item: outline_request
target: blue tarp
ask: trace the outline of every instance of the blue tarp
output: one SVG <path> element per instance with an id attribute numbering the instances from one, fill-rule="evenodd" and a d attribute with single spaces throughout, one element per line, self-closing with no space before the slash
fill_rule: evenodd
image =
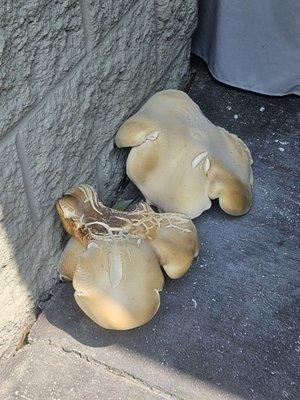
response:
<path id="1" fill-rule="evenodd" d="M 201 57 L 206 61 L 211 72 L 216 79 L 229 85 L 265 94 L 273 95 L 300 94 L 300 0 L 199 0 L 198 14 L 199 14 L 198 26 L 193 38 L 193 52 Z"/>

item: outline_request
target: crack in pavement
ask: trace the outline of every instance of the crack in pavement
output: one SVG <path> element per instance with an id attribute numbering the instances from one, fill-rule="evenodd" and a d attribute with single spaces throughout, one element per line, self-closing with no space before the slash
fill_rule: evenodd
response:
<path id="1" fill-rule="evenodd" d="M 102 368 L 107 372 L 112 374 L 112 375 L 120 377 L 138 386 L 148 390 L 157 395 L 162 397 L 167 400 L 185 400 L 182 398 L 174 395 L 170 393 L 159 387 L 153 386 L 149 384 L 141 379 L 131 374 L 126 371 L 118 369 L 107 364 L 92 357 L 86 355 L 77 350 L 67 348 L 62 345 L 59 345 L 49 339 L 40 339 L 36 340 L 30 337 L 29 337 L 27 346 L 37 343 L 44 343 L 47 345 L 52 346 L 59 350 L 60 350 L 69 354 L 73 354 L 81 359 L 98 367 L 98 366 Z"/>

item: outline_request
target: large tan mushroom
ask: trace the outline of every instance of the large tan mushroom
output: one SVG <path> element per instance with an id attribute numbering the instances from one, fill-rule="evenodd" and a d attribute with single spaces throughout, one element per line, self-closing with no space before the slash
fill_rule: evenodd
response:
<path id="1" fill-rule="evenodd" d="M 160 267 L 162 265 L 170 277 L 177 278 L 181 276 L 188 270 L 194 257 L 198 252 L 198 241 L 196 229 L 190 219 L 183 215 L 177 214 L 157 214 L 146 203 L 139 203 L 135 210 L 127 213 L 111 209 L 99 202 L 97 195 L 93 188 L 87 185 L 81 185 L 66 192 L 62 198 L 57 201 L 56 207 L 65 228 L 72 237 L 62 254 L 60 266 L 60 274 L 65 279 L 72 280 L 75 291 L 74 297 L 79 306 L 90 318 L 103 327 L 110 329 L 130 329 L 145 323 L 154 316 L 160 305 L 159 291 L 163 288 L 164 280 Z"/>
<path id="2" fill-rule="evenodd" d="M 160 305 L 160 298 L 159 291 L 163 288 L 164 280 L 157 258 L 151 248 L 144 243 L 137 246 L 136 239 L 120 237 L 105 241 L 91 242 L 80 258 L 73 278 L 74 296 L 77 303 L 84 312 L 95 322 L 105 328 L 122 330 L 134 328 L 148 322 L 156 313 Z"/>
<path id="3" fill-rule="evenodd" d="M 251 168 L 252 160 L 250 152 L 246 145 L 238 137 L 211 123 L 186 93 L 176 90 L 164 90 L 151 97 L 140 110 L 123 124 L 117 133 L 115 142 L 118 147 L 132 147 L 127 160 L 127 175 L 138 187 L 145 197 L 148 204 L 154 205 L 166 212 L 181 212 L 192 218 L 199 216 L 202 212 L 210 208 L 212 199 L 219 199 L 220 207 L 226 212 L 232 215 L 241 215 L 247 212 L 251 206 L 252 198 L 252 185 L 253 181 Z"/>

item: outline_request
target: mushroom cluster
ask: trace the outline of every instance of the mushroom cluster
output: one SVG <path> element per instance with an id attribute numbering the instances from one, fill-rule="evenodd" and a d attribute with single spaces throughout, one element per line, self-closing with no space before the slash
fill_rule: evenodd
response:
<path id="1" fill-rule="evenodd" d="M 188 270 L 199 249 L 197 232 L 191 220 L 184 215 L 176 213 L 155 213 L 150 206 L 143 202 L 139 203 L 132 212 L 122 212 L 104 206 L 98 199 L 96 191 L 88 185 L 82 185 L 69 190 L 56 202 L 56 208 L 65 229 L 72 236 L 62 254 L 60 265 L 60 274 L 64 279 L 72 281 L 75 291 L 74 296 L 78 305 L 91 319 L 104 328 L 121 330 L 130 329 L 144 324 L 154 316 L 160 305 L 160 293 L 164 284 L 164 277 L 160 267 L 161 265 L 170 278 L 179 278 Z"/>
<path id="2" fill-rule="evenodd" d="M 137 113 L 124 122 L 117 133 L 115 142 L 118 147 L 131 147 L 126 166 L 127 175 L 138 187 L 143 194 L 147 203 L 156 206 L 163 211 L 184 213 L 193 219 L 211 207 L 211 200 L 218 199 L 221 208 L 226 212 L 232 215 L 241 215 L 247 212 L 251 206 L 252 200 L 252 185 L 253 181 L 251 168 L 252 160 L 250 151 L 241 139 L 210 122 L 187 94 L 178 90 L 166 90 L 157 93 L 148 100 Z"/>
<path id="3" fill-rule="evenodd" d="M 211 123 L 203 114 L 197 105 L 183 92 L 176 90 L 166 90 L 153 95 L 139 111 L 121 125 L 114 141 L 118 147 L 131 147 L 126 166 L 127 174 L 145 196 L 146 202 L 140 202 L 132 212 L 118 211 L 104 206 L 98 199 L 96 191 L 87 184 L 69 189 L 55 204 L 65 229 L 72 236 L 61 257 L 60 276 L 73 282 L 75 300 L 79 306 L 91 319 L 104 328 L 123 330 L 130 329 L 144 324 L 154 316 L 160 305 L 160 292 L 165 284 L 161 266 L 170 278 L 179 278 L 188 270 L 199 249 L 197 232 L 191 220 L 210 208 L 212 199 L 218 199 L 221 209 L 232 215 L 242 215 L 248 211 L 252 202 L 252 159 L 249 149 L 238 137 Z M 149 205 L 154 205 L 166 213 L 156 213 Z"/>

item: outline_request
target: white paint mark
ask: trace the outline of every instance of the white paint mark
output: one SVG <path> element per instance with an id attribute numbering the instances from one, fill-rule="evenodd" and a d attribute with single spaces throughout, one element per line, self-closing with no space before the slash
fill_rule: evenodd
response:
<path id="1" fill-rule="evenodd" d="M 277 149 L 281 152 L 284 152 L 284 148 L 280 147 Z"/>
<path id="2" fill-rule="evenodd" d="M 234 119 L 238 120 L 237 119 L 239 118 L 238 114 L 234 114 Z"/>
<path id="3" fill-rule="evenodd" d="M 192 300 L 194 304 L 194 307 L 196 310 L 197 306 L 197 301 L 196 300 L 192 298 Z"/>
<path id="4" fill-rule="evenodd" d="M 263 105 L 260 109 L 260 113 L 261 112 L 265 111 L 265 107 Z"/>

